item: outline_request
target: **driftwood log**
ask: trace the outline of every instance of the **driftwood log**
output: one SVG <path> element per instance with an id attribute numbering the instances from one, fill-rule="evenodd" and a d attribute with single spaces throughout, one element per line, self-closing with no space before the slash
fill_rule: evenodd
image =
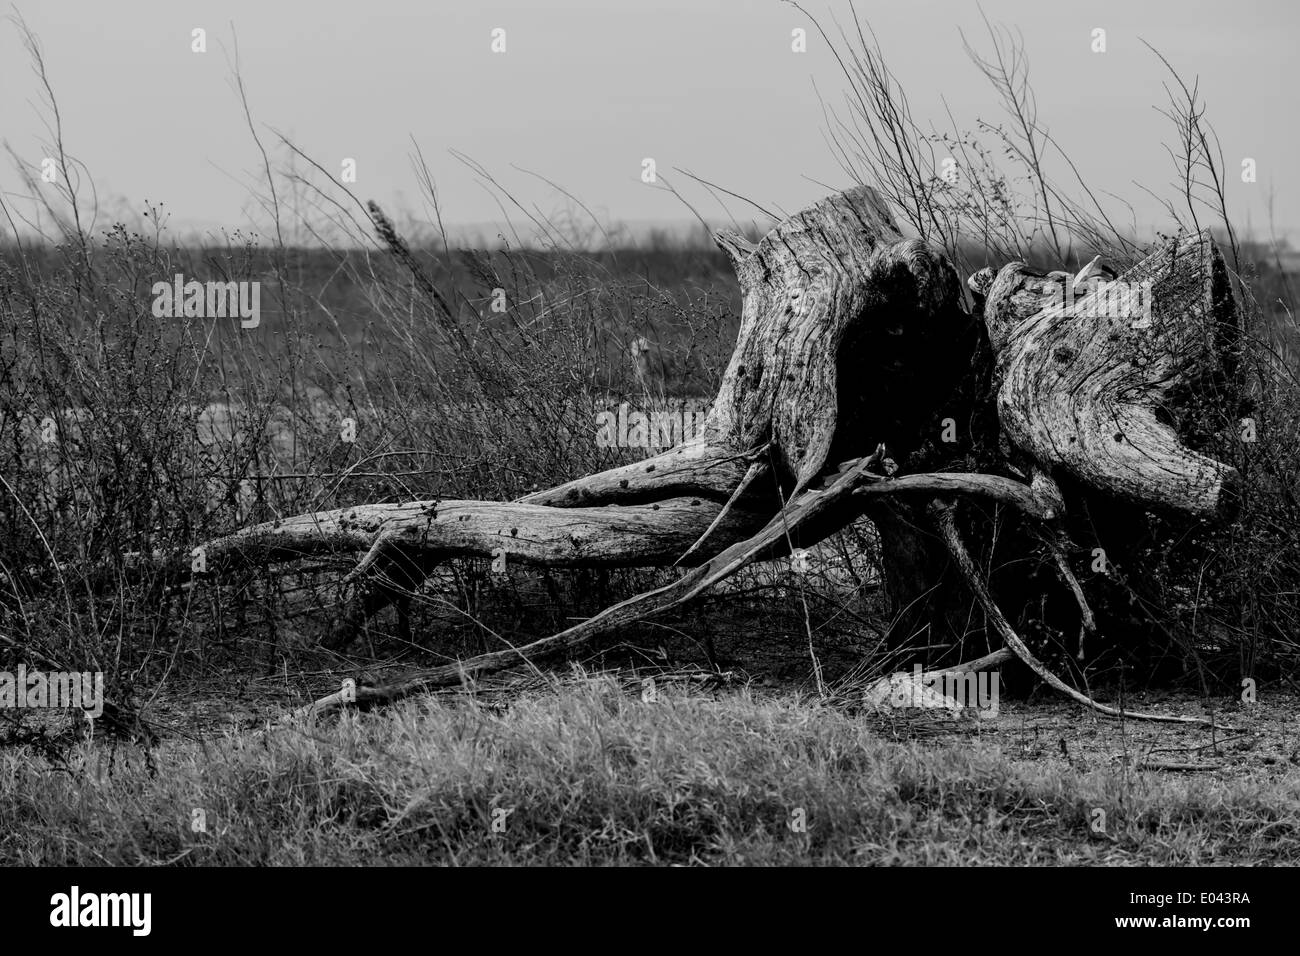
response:
<path id="1" fill-rule="evenodd" d="M 973 606 L 989 614 L 989 636 L 1004 641 L 1040 676 L 1045 672 L 1011 625 L 1030 594 L 993 593 L 968 554 L 954 503 L 962 502 L 972 529 L 992 511 L 1015 515 L 1020 534 L 1003 536 L 1015 548 L 1037 542 L 1055 568 L 1081 634 L 1106 626 L 1105 608 L 1094 609 L 1073 567 L 1084 515 L 1091 533 L 1135 509 L 1160 509 L 1198 520 L 1218 519 L 1233 508 L 1234 470 L 1189 444 L 1199 394 L 1223 394 L 1235 374 L 1236 315 L 1222 258 L 1207 232 L 1170 242 L 1104 285 L 1065 273 L 1035 274 L 1020 262 L 970 277 L 971 309 L 956 271 L 942 253 L 918 240 L 904 238 L 877 192 L 861 186 L 826 199 L 780 224 L 755 246 L 728 232 L 715 236 L 738 274 L 744 302 L 738 342 L 700 437 L 656 456 L 507 502 L 439 500 L 345 508 L 250 527 L 205 545 L 209 571 L 338 551 L 364 555 L 345 581 L 354 593 L 328 640 L 343 649 L 366 618 L 411 594 L 438 563 L 454 557 L 506 555 L 508 561 L 550 567 L 681 565 L 683 575 L 665 587 L 630 598 L 561 633 L 418 674 L 403 683 L 325 698 L 311 709 L 383 701 L 565 651 L 599 634 L 689 600 L 752 561 L 770 559 L 816 542 L 865 514 L 879 527 L 896 643 L 955 643 Z"/>

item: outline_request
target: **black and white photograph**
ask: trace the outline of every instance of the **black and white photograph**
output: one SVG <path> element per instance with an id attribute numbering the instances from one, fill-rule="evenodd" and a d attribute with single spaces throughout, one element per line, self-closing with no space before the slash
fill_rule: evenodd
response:
<path id="1" fill-rule="evenodd" d="M 1052 931 L 1251 945 L 1251 931 L 1284 923 L 1282 876 L 1300 861 L 1300 196 L 1294 177 L 1300 146 L 1300 6 L 1285 0 L 799 0 L 15 0 L 0 11 L 0 869 L 8 927 L 95 939 L 202 938 L 173 895 L 275 891 L 330 946 L 329 909 L 445 885 L 437 870 L 475 868 L 475 887 L 507 886 L 507 869 L 627 870 L 592 893 L 659 896 L 654 870 L 747 868 L 774 889 L 797 868 L 917 927 L 956 904 L 1034 920 L 1072 899 Z M 431 895 L 384 914 L 386 926 L 433 918 Z M 551 918 L 588 895 L 554 885 Z"/>

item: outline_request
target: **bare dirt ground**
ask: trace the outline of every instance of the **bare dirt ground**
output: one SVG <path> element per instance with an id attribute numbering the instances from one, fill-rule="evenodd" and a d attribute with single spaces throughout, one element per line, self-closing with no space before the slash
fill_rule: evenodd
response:
<path id="1" fill-rule="evenodd" d="M 926 720 L 924 733 L 938 736 L 965 735 L 999 746 L 1012 759 L 1081 771 L 1098 770 L 1191 773 L 1225 779 L 1236 778 L 1260 781 L 1296 773 L 1300 765 L 1300 696 L 1290 692 L 1262 694 L 1255 705 L 1223 703 L 1212 711 L 1202 699 L 1186 693 L 1142 694 L 1125 701 L 1126 707 L 1146 713 L 1206 717 L 1234 730 L 1216 730 L 1201 726 L 1114 719 L 1092 713 L 1076 703 L 1037 695 L 1029 701 L 1002 701 L 997 717 L 948 721 L 952 728 L 944 730 L 940 721 Z M 916 717 L 877 716 L 882 731 L 903 738 L 917 733 L 905 726 Z"/>

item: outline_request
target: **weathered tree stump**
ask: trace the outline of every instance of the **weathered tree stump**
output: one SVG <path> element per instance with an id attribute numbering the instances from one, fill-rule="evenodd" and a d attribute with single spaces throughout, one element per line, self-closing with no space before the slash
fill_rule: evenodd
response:
<path id="1" fill-rule="evenodd" d="M 881 528 L 888 591 L 900 613 L 895 630 L 906 640 L 925 630 L 928 643 L 955 644 L 977 605 L 985 611 L 995 592 L 969 578 L 974 563 L 960 541 L 991 512 L 971 509 L 963 529 L 949 503 L 961 500 L 997 506 L 1018 516 L 1020 531 L 999 546 L 1024 549 L 1041 541 L 1084 631 L 1099 626 L 1067 553 L 1080 519 L 1136 507 L 1174 510 L 1194 519 L 1215 518 L 1231 508 L 1235 473 L 1185 440 L 1199 389 L 1232 381 L 1236 318 L 1221 257 L 1207 233 L 1163 246 L 1118 279 L 1075 300 L 1073 276 L 1036 276 L 1018 262 L 971 279 L 977 310 L 965 310 L 957 272 L 941 253 L 900 233 L 879 195 L 862 186 L 829 198 L 783 222 L 755 246 L 725 232 L 716 236 L 738 273 L 744 302 L 738 342 L 700 437 L 654 457 L 540 491 L 514 502 L 439 501 L 357 506 L 250 527 L 206 546 L 210 569 L 331 552 L 365 552 L 346 582 L 357 591 L 332 634 L 342 648 L 365 618 L 415 589 L 437 563 L 453 557 L 506 555 L 507 561 L 551 567 L 682 565 L 691 568 L 670 585 L 629 599 L 560 634 L 425 672 L 397 687 L 358 689 L 359 699 L 377 701 L 560 652 L 605 631 L 687 601 L 746 564 L 811 544 L 867 513 Z M 1002 587 L 999 641 L 1033 595 Z"/>
<path id="2" fill-rule="evenodd" d="M 1222 256 L 1207 232 L 1167 242 L 1122 275 L 1076 285 L 1068 273 L 1035 274 L 1018 262 L 970 280 L 988 333 L 959 398 L 943 412 L 968 426 L 959 449 L 983 467 L 1024 479 L 1052 507 L 1052 541 L 1058 566 L 1072 545 L 1085 569 L 1099 552 L 1110 565 L 1140 568 L 1131 533 L 1147 512 L 1159 512 L 1176 527 L 1225 518 L 1235 507 L 1238 475 L 1197 446 L 1236 422 L 1239 321 Z M 890 501 L 871 513 L 882 533 L 891 598 L 900 611 L 892 643 L 941 644 L 958 641 L 971 620 L 972 596 L 952 565 L 949 550 L 915 507 Z M 1029 620 L 1070 633 L 1103 632 L 1114 640 L 1147 641 L 1151 622 L 1135 614 L 1134 601 L 1112 589 L 1104 576 L 1093 574 L 1091 607 L 1083 613 L 1069 591 L 1079 589 L 1066 563 L 1054 610 L 1043 601 L 1043 585 L 1021 569 L 1007 574 L 998 589 L 999 602 L 1012 620 Z M 985 537 L 998 543 L 984 548 L 982 567 L 1015 563 L 1037 545 L 1038 529 L 1004 527 L 994 535 L 985 521 Z M 936 451 L 918 465 L 926 468 L 949 467 L 953 459 Z"/>
<path id="3" fill-rule="evenodd" d="M 1206 396 L 1208 382 L 1225 380 L 1235 372 L 1232 359 L 1238 331 L 1224 261 L 1207 232 L 1173 242 L 1153 253 L 1115 281 L 1102 284 L 1068 307 L 1061 303 L 1060 282 L 1034 276 L 1018 263 L 1003 268 L 992 285 L 985 308 L 985 320 L 995 356 L 998 418 L 1010 442 L 1048 476 L 1066 474 L 1084 486 L 1126 501 L 1212 517 L 1232 508 L 1235 470 L 1189 447 L 1178 434 L 1179 420 L 1187 411 L 1180 399 L 1187 394 Z"/>

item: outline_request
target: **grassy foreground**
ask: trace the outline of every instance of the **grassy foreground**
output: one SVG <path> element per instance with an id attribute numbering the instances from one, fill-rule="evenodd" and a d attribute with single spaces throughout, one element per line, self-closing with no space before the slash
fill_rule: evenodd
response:
<path id="1" fill-rule="evenodd" d="M 463 697 L 417 700 L 382 711 L 206 741 L 167 741 L 146 761 L 141 752 L 79 743 L 62 771 L 22 748 L 0 753 L 0 861 L 29 864 L 819 864 L 1284 863 L 1300 859 L 1300 771 L 1290 767 L 1272 781 L 1072 769 L 1066 762 L 1021 759 L 993 733 L 898 742 L 867 718 L 786 695 L 762 698 L 747 689 L 718 696 L 665 689 L 649 704 L 606 677 L 580 677 L 517 697 L 504 707 Z"/>

